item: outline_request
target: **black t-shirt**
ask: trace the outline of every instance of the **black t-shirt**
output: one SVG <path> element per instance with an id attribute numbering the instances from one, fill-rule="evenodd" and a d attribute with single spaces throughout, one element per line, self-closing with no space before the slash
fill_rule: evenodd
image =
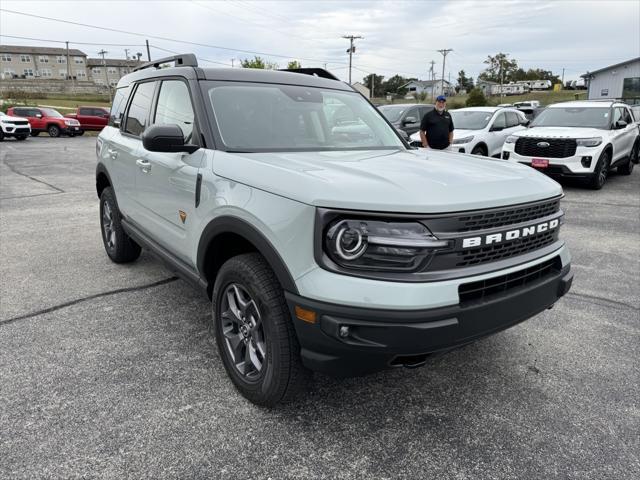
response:
<path id="1" fill-rule="evenodd" d="M 436 109 L 433 109 L 424 116 L 421 123 L 420 130 L 425 131 L 429 147 L 436 149 L 446 149 L 449 145 L 449 132 L 453 132 L 454 128 L 453 122 L 450 113 L 445 110 L 442 114 L 438 113 Z"/>

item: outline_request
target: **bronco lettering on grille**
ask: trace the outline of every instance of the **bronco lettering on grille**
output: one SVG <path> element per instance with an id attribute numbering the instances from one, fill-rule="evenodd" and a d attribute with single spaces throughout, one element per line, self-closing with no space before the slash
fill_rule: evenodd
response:
<path id="1" fill-rule="evenodd" d="M 498 233 L 491 234 L 484 236 L 480 236 L 464 238 L 462 242 L 462 248 L 469 248 L 501 243 L 507 241 L 511 241 L 555 229 L 559 226 L 560 221 L 558 218 L 550 221 L 537 224 L 537 225 L 530 226 Z"/>

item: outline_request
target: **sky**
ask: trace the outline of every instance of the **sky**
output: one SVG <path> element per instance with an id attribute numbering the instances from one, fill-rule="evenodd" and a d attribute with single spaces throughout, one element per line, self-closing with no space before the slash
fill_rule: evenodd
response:
<path id="1" fill-rule="evenodd" d="M 474 78 L 486 67 L 483 62 L 488 56 L 504 51 L 523 68 L 542 68 L 558 75 L 565 69 L 565 80 L 578 78 L 581 74 L 640 56 L 640 0 L 496 0 L 407 1 L 313 0 L 282 1 L 228 0 L 107 0 L 47 1 L 33 0 L 0 0 L 0 43 L 14 45 L 64 46 L 63 41 L 95 58 L 102 49 L 108 51 L 107 58 L 125 58 L 125 49 L 146 54 L 145 39 L 149 39 L 152 59 L 178 53 L 196 53 L 201 65 L 207 67 L 239 66 L 239 60 L 258 55 L 285 68 L 288 61 L 299 60 L 303 67 L 325 67 L 343 80 L 348 80 L 348 40 L 341 38 L 346 35 L 360 36 L 353 59 L 352 81 L 359 81 L 371 72 L 389 77 L 395 74 L 429 80 L 430 61 L 436 61 L 434 69 L 440 79 L 443 58 L 438 49 L 454 49 L 446 58 L 445 78 L 455 80 L 461 69 Z M 93 28 L 11 13 L 18 12 L 120 31 Z"/>

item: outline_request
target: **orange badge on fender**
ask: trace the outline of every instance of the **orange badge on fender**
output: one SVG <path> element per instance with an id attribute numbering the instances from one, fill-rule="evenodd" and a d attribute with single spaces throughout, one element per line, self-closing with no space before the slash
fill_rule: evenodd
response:
<path id="1" fill-rule="evenodd" d="M 186 212 L 179 210 L 179 215 L 180 219 L 182 222 L 184 224 L 186 220 L 187 216 Z"/>

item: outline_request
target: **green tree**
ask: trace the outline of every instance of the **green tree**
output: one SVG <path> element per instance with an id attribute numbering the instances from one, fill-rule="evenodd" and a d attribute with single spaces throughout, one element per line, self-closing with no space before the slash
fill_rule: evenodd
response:
<path id="1" fill-rule="evenodd" d="M 460 91 L 462 88 L 468 92 L 473 89 L 474 85 L 473 79 L 471 77 L 467 77 L 463 69 L 458 74 L 457 82 L 456 91 Z"/>
<path id="2" fill-rule="evenodd" d="M 486 106 L 486 99 L 482 91 L 478 88 L 473 88 L 470 92 L 468 97 L 466 101 L 466 107 L 477 106 Z"/>
<path id="3" fill-rule="evenodd" d="M 367 88 L 371 88 L 371 81 L 372 75 L 374 76 L 374 90 L 373 94 L 376 96 L 381 97 L 386 93 L 383 88 L 384 82 L 384 76 L 376 74 L 369 74 L 363 78 L 362 82 Z"/>
<path id="4" fill-rule="evenodd" d="M 407 89 L 402 87 L 411 80 L 396 74 L 390 78 L 382 84 L 382 90 L 386 93 L 394 93 L 400 95 L 406 95 Z"/>
<path id="5" fill-rule="evenodd" d="M 494 56 L 489 55 L 484 62 L 488 67 L 479 75 L 479 79 L 500 83 L 502 78 L 503 83 L 507 83 L 514 80 L 515 74 L 518 69 L 517 61 L 508 59 L 508 54 L 499 53 Z"/>
<path id="6" fill-rule="evenodd" d="M 260 56 L 255 56 L 254 59 L 242 59 L 241 64 L 243 68 L 267 69 L 277 69 L 279 64 L 270 62 L 263 60 Z"/>
<path id="7" fill-rule="evenodd" d="M 302 67 L 299 61 L 295 60 L 288 62 L 287 67 L 287 69 L 298 69 L 302 68 Z"/>

